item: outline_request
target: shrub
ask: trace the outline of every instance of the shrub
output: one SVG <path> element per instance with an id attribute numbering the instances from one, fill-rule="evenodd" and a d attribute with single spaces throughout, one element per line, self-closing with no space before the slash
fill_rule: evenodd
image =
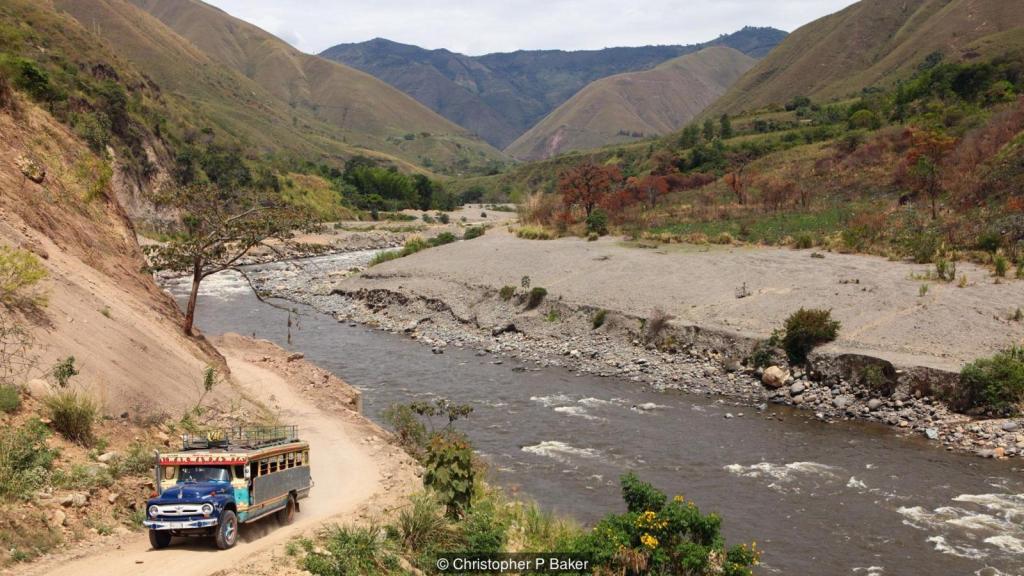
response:
<path id="1" fill-rule="evenodd" d="M 639 513 L 647 511 L 658 511 L 665 505 L 667 499 L 665 495 L 646 482 L 642 482 L 636 475 L 631 472 L 623 476 L 620 481 L 622 496 L 629 512 Z"/>
<path id="2" fill-rule="evenodd" d="M 603 309 L 597 311 L 592 318 L 592 328 L 596 330 L 605 324 L 608 312 L 608 311 Z"/>
<path id="3" fill-rule="evenodd" d="M 428 224 L 432 224 L 436 221 L 435 220 L 430 214 L 426 213 L 424 213 L 421 217 L 423 222 Z"/>
<path id="4" fill-rule="evenodd" d="M 483 236 L 486 232 L 486 227 L 482 226 L 473 226 L 467 228 L 464 233 L 463 240 L 471 240 Z"/>
<path id="5" fill-rule="evenodd" d="M 813 248 L 814 244 L 814 237 L 809 233 L 802 233 L 797 236 L 794 245 L 795 249 L 808 249 Z"/>
<path id="6" fill-rule="evenodd" d="M 38 284 L 47 277 L 47 272 L 38 258 L 30 252 L 23 250 L 0 247 L 0 304 L 12 307 L 28 306 L 32 307 L 44 305 L 46 300 Z"/>
<path id="7" fill-rule="evenodd" d="M 428 445 L 424 464 L 425 470 L 423 478 L 425 486 L 433 490 L 445 507 L 448 516 L 454 518 L 460 517 L 471 505 L 475 472 L 472 463 L 472 449 L 468 439 L 460 433 L 449 430 L 432 435 Z"/>
<path id="8" fill-rule="evenodd" d="M 422 459 L 427 443 L 428 436 L 426 427 L 409 405 L 395 404 L 384 410 L 382 414 L 383 421 L 392 428 L 397 437 L 400 446 L 417 459 Z"/>
<path id="9" fill-rule="evenodd" d="M 956 263 L 947 260 L 941 257 L 936 263 L 936 276 L 940 281 L 951 282 L 956 279 L 957 273 Z"/>
<path id="10" fill-rule="evenodd" d="M 956 403 L 960 409 L 992 412 L 1003 415 L 1015 415 L 1020 413 L 1020 405 L 1024 398 L 1024 347 L 1014 347 L 998 353 L 990 358 L 979 359 L 965 366 L 961 371 Z"/>
<path id="11" fill-rule="evenodd" d="M 374 266 L 388 261 L 397 259 L 402 257 L 402 254 L 400 250 L 392 250 L 390 251 L 385 251 L 379 252 L 370 260 L 369 266 Z"/>
<path id="12" fill-rule="evenodd" d="M 716 236 L 711 240 L 713 244 L 727 245 L 732 245 L 735 241 L 734 237 L 728 232 L 722 232 Z"/>
<path id="13" fill-rule="evenodd" d="M 1008 270 L 1008 261 L 1005 256 L 1001 255 L 996 255 L 993 261 L 994 269 L 994 275 L 998 278 L 1005 278 Z"/>
<path id="14" fill-rule="evenodd" d="M 446 213 L 442 212 L 437 215 L 437 219 L 440 223 L 445 224 L 449 224 L 450 222 L 450 216 Z"/>
<path id="15" fill-rule="evenodd" d="M 402 509 L 397 519 L 394 529 L 398 538 L 406 549 L 418 552 L 446 544 L 452 541 L 450 525 L 444 517 L 442 508 L 434 494 L 427 492 L 414 494 L 411 498 L 411 506 Z"/>
<path id="16" fill-rule="evenodd" d="M 526 309 L 534 309 L 542 303 L 547 294 L 547 290 L 542 287 L 533 287 L 528 294 Z"/>
<path id="17" fill-rule="evenodd" d="M 554 236 L 550 232 L 539 226 L 522 226 L 516 229 L 516 234 L 519 238 L 535 240 L 551 240 Z"/>
<path id="18" fill-rule="evenodd" d="M 806 361 L 807 356 L 814 347 L 835 340 L 840 327 L 840 322 L 831 319 L 831 311 L 822 309 L 807 309 L 801 308 L 786 319 L 782 346 L 791 362 L 802 363 Z"/>
<path id="19" fill-rule="evenodd" d="M 608 215 L 602 208 L 595 208 L 587 217 L 585 222 L 588 233 L 595 233 L 601 236 L 608 234 Z"/>
<path id="20" fill-rule="evenodd" d="M 59 388 L 63 389 L 68 387 L 72 377 L 77 376 L 79 372 L 75 365 L 75 359 L 72 355 L 54 364 L 51 370 L 51 375 Z"/>
<path id="21" fill-rule="evenodd" d="M 27 497 L 44 485 L 57 454 L 56 450 L 47 447 L 45 440 L 48 433 L 46 427 L 37 420 L 32 420 L 21 426 L 0 426 L 0 498 L 7 499 Z"/>
<path id="22" fill-rule="evenodd" d="M 116 460 L 115 467 L 115 475 L 129 474 L 132 475 L 145 475 L 151 472 L 154 466 L 154 459 L 153 450 L 138 441 L 132 443 L 124 454 Z"/>
<path id="23" fill-rule="evenodd" d="M 506 285 L 501 288 L 499 292 L 500 298 L 504 301 L 509 301 L 515 295 L 516 289 L 514 286 Z"/>
<path id="24" fill-rule="evenodd" d="M 378 537 L 379 531 L 375 526 L 361 527 L 331 526 L 321 533 L 323 551 L 313 548 L 312 542 L 303 541 L 307 554 L 302 562 L 302 567 L 316 576 L 331 576 L 370 575 L 387 576 L 403 574 L 397 554 L 387 540 Z"/>
<path id="25" fill-rule="evenodd" d="M 865 109 L 860 109 L 850 116 L 848 124 L 851 129 L 863 129 L 874 130 L 880 128 L 882 123 L 880 118 L 873 111 Z"/>
<path id="26" fill-rule="evenodd" d="M 72 391 L 62 391 L 46 398 L 45 402 L 53 427 L 68 440 L 87 446 L 91 445 L 94 440 L 92 428 L 98 413 L 98 406 L 89 398 Z"/>
<path id="27" fill-rule="evenodd" d="M 430 246 L 434 247 L 438 246 L 452 243 L 456 241 L 457 237 L 451 232 L 445 231 L 432 238 L 429 242 Z"/>
<path id="28" fill-rule="evenodd" d="M 20 393 L 16 387 L 8 385 L 0 385 L 0 412 L 8 413 L 12 413 L 18 410 L 21 404 Z"/>
<path id="29" fill-rule="evenodd" d="M 590 232 L 587 237 L 587 241 L 591 242 L 599 240 L 600 236 L 598 233 L 594 232 Z"/>
<path id="30" fill-rule="evenodd" d="M 484 553 L 495 553 L 500 552 L 506 543 L 508 526 L 506 521 L 500 516 L 493 499 L 485 499 L 477 504 L 470 510 L 462 524 L 462 530 L 467 550 Z"/>
<path id="31" fill-rule="evenodd" d="M 558 322 L 560 319 L 560 314 L 557 309 L 551 308 L 547 314 L 545 319 L 549 322 Z"/>

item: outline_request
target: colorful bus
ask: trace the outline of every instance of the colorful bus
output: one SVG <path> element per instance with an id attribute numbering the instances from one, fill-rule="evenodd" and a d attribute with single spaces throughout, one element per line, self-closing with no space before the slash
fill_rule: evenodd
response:
<path id="1" fill-rule="evenodd" d="M 182 436 L 182 451 L 156 455 L 155 479 L 156 493 L 147 503 L 144 526 L 148 528 L 152 547 L 158 549 L 169 546 L 173 537 L 196 536 L 213 537 L 219 549 L 229 549 L 237 543 L 239 524 L 256 521 L 274 514 L 282 526 L 291 523 L 302 499 L 308 496 L 312 486 L 309 445 L 298 438 L 296 426 L 262 426 L 212 430 L 201 434 L 187 434 Z"/>

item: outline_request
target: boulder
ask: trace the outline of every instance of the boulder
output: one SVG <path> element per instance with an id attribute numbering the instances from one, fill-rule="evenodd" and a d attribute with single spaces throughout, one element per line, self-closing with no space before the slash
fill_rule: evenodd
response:
<path id="1" fill-rule="evenodd" d="M 27 382 L 25 388 L 29 395 L 34 398 L 40 399 L 46 396 L 50 393 L 50 385 L 44 380 L 36 378 L 38 379 L 32 379 Z"/>
<path id="2" fill-rule="evenodd" d="M 50 513 L 47 519 L 47 523 L 51 528 L 56 529 L 62 528 L 66 522 L 67 516 L 65 512 L 57 508 Z"/>
<path id="3" fill-rule="evenodd" d="M 803 382 L 795 382 L 790 388 L 790 394 L 794 396 L 800 395 L 805 391 L 806 387 Z"/>
<path id="4" fill-rule="evenodd" d="M 1006 432 L 1014 432 L 1018 430 L 1019 426 L 1016 421 L 1008 421 L 1001 424 L 1001 429 Z"/>
<path id="5" fill-rule="evenodd" d="M 842 394 L 835 397 L 832 401 L 833 406 L 839 409 L 844 409 L 849 406 L 854 402 L 854 396 L 847 394 Z"/>
<path id="6" fill-rule="evenodd" d="M 61 497 L 59 501 L 62 506 L 79 508 L 87 505 L 89 500 L 89 495 L 86 493 L 70 493 Z"/>
<path id="7" fill-rule="evenodd" d="M 114 460 L 120 457 L 119 453 L 115 451 L 108 451 L 97 457 L 97 461 L 101 463 L 109 463 Z"/>
<path id="8" fill-rule="evenodd" d="M 774 389 L 780 388 L 786 384 L 790 378 L 790 373 L 777 366 L 771 366 L 765 370 L 762 376 L 762 382 L 766 387 Z"/>
<path id="9" fill-rule="evenodd" d="M 883 403 L 880 399 L 873 398 L 868 401 L 867 406 L 870 411 L 875 411 L 882 407 Z"/>

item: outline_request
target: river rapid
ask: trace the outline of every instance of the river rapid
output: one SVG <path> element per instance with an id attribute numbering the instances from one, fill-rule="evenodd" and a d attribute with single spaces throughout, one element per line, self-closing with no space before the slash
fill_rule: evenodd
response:
<path id="1" fill-rule="evenodd" d="M 540 368 L 450 345 L 442 355 L 409 338 L 338 320 L 302 305 L 278 301 L 298 315 L 259 301 L 241 276 L 228 272 L 207 279 L 201 291 L 196 323 L 208 334 L 231 332 L 264 338 L 300 353 L 363 391 L 365 413 L 376 420 L 390 404 L 443 397 L 475 406 L 474 415 L 459 424 L 491 465 L 496 482 L 549 508 L 589 523 L 622 507 L 617 481 L 629 469 L 671 494 L 680 494 L 724 518 L 724 532 L 729 542 L 756 540 L 765 553 L 759 573 L 797 575 L 1024 575 L 1024 481 L 1018 461 L 1004 462 L 948 453 L 919 439 L 899 436 L 887 427 L 857 422 L 825 424 L 805 412 L 774 406 L 764 408 L 727 404 L 716 398 L 650 390 L 632 381 L 576 375 L 560 368 Z M 339 272 L 365 263 L 372 252 L 311 258 L 305 265 Z M 171 280 L 165 285 L 181 304 L 187 292 L 187 283 Z"/>

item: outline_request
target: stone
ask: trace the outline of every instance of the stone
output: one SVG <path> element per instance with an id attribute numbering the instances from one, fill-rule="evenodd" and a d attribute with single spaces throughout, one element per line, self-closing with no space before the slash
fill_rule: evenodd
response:
<path id="1" fill-rule="evenodd" d="M 115 451 L 109 451 L 97 457 L 97 461 L 101 463 L 109 463 L 114 460 L 120 457 L 119 453 Z"/>
<path id="2" fill-rule="evenodd" d="M 795 396 L 803 393 L 806 387 L 802 382 L 795 382 L 790 388 L 790 394 Z"/>
<path id="3" fill-rule="evenodd" d="M 1001 426 L 1001 430 L 1008 432 L 1016 432 L 1019 427 L 1018 423 L 1015 421 L 1006 421 Z"/>
<path id="4" fill-rule="evenodd" d="M 992 456 L 995 458 L 1004 458 L 1006 454 L 1005 448 L 1001 447 L 996 447 L 992 452 Z"/>
<path id="5" fill-rule="evenodd" d="M 113 504 L 117 501 L 120 496 L 118 493 L 112 493 L 108 495 L 107 499 L 108 503 Z"/>
<path id="6" fill-rule="evenodd" d="M 927 438 L 931 440 L 937 440 L 939 437 L 939 433 L 937 429 L 933 428 L 927 428 L 924 432 Z"/>
<path id="7" fill-rule="evenodd" d="M 288 362 L 292 362 L 300 360 L 304 358 L 304 354 L 302 353 L 297 352 L 291 354 L 287 356 L 286 361 Z"/>
<path id="8" fill-rule="evenodd" d="M 871 411 L 875 411 L 883 406 L 882 400 L 875 398 L 871 398 L 867 404 L 867 408 Z"/>
<path id="9" fill-rule="evenodd" d="M 519 331 L 516 326 L 513 322 L 509 322 L 502 325 L 497 325 L 493 327 L 491 331 L 491 335 L 495 337 L 505 333 L 514 333 Z"/>
<path id="10" fill-rule="evenodd" d="M 832 401 L 833 406 L 839 409 L 844 409 L 853 403 L 854 399 L 853 395 L 843 394 L 835 397 Z"/>
<path id="11" fill-rule="evenodd" d="M 54 529 L 58 529 L 64 526 L 66 523 L 67 516 L 65 512 L 59 509 L 55 509 L 48 517 L 47 522 L 50 527 Z"/>
<path id="12" fill-rule="evenodd" d="M 39 379 L 31 379 L 26 384 L 25 389 L 31 397 L 39 399 L 43 398 L 50 393 L 50 386 L 45 380 Z"/>
<path id="13" fill-rule="evenodd" d="M 790 378 L 790 373 L 777 366 L 771 366 L 765 370 L 762 376 L 762 384 L 769 388 L 775 389 L 780 388 L 786 384 Z"/>
<path id="14" fill-rule="evenodd" d="M 25 156 L 19 156 L 14 162 L 25 177 L 35 183 L 40 184 L 45 180 L 46 174 L 45 168 L 36 161 Z"/>
<path id="15" fill-rule="evenodd" d="M 89 497 L 87 493 L 69 493 L 60 498 L 59 502 L 62 506 L 79 508 L 87 505 L 88 503 Z"/>

